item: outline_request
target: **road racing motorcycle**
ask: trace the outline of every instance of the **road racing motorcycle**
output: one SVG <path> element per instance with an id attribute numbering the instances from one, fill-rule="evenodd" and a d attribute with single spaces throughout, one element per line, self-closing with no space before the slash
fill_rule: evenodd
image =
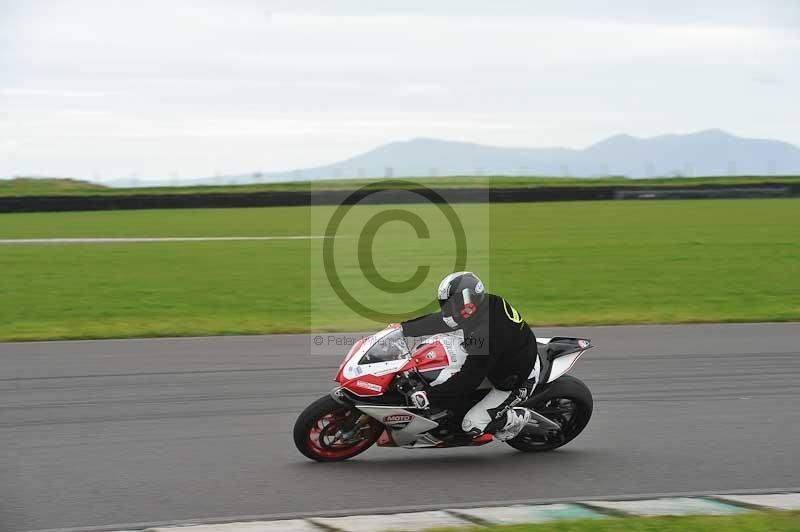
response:
<path id="1" fill-rule="evenodd" d="M 296 420 L 293 433 L 297 449 L 307 457 L 319 461 L 342 461 L 360 454 L 376 443 L 379 447 L 440 448 L 484 445 L 494 440 L 490 434 L 475 436 L 461 431 L 461 420 L 468 409 L 479 401 L 492 386 L 487 380 L 469 396 L 454 398 L 454 404 L 443 403 L 423 408 L 416 406 L 410 397 L 415 391 L 424 390 L 446 380 L 461 367 L 467 357 L 462 330 L 434 335 L 410 349 L 399 325 L 393 324 L 379 332 L 361 339 L 352 346 L 341 364 L 335 377 L 338 387 L 306 408 Z M 575 376 L 566 375 L 585 351 L 592 347 L 590 339 L 555 337 L 537 339 L 540 363 L 538 382 L 530 396 L 517 405 L 531 410 L 531 420 L 518 436 L 505 442 L 513 448 L 526 452 L 555 450 L 576 438 L 588 424 L 593 410 L 593 400 L 589 388 Z"/>

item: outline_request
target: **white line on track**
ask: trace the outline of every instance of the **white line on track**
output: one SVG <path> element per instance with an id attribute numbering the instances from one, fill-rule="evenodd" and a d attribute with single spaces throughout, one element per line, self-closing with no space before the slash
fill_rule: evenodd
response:
<path id="1" fill-rule="evenodd" d="M 305 240 L 324 239 L 326 236 L 317 236 L 302 235 L 298 236 L 257 236 L 205 237 L 158 237 L 82 238 L 47 238 L 25 239 L 0 239 L 0 245 L 13 245 L 24 244 L 28 245 L 45 244 L 100 244 L 178 242 L 233 241 L 261 241 L 284 240 Z"/>

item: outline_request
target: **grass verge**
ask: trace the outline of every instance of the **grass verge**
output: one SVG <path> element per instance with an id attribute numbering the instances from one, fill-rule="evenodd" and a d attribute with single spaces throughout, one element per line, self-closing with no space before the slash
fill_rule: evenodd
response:
<path id="1" fill-rule="evenodd" d="M 454 205 L 472 243 L 466 266 L 482 275 L 490 291 L 506 296 L 532 325 L 773 321 L 800 321 L 800 199 Z M 375 329 L 377 324 L 347 309 L 325 284 L 319 241 L 277 240 L 273 241 L 57 245 L 0 245 L 0 340 L 25 340 L 268 333 Z M 0 214 L 0 238 L 320 235 L 333 207 Z M 430 205 L 406 206 L 432 226 L 430 239 L 421 240 L 407 224 L 391 222 L 382 227 L 374 244 L 375 270 L 392 280 L 407 279 L 419 263 L 430 268 L 424 283 L 406 298 L 377 290 L 366 281 L 354 245 L 367 220 L 392 206 L 354 206 L 336 242 L 336 269 L 352 293 L 366 302 L 392 310 L 429 303 L 439 279 L 452 270 L 455 251 L 451 232 L 440 230 L 439 210 Z"/>
<path id="2" fill-rule="evenodd" d="M 631 517 L 566 521 L 555 521 L 539 524 L 500 526 L 477 529 L 473 528 L 442 528 L 432 529 L 427 532 L 465 532 L 469 530 L 486 530 L 494 532 L 701 532 L 795 532 L 800 531 L 800 512 L 779 512 L 757 512 L 728 516 L 691 516 L 669 517 Z"/>

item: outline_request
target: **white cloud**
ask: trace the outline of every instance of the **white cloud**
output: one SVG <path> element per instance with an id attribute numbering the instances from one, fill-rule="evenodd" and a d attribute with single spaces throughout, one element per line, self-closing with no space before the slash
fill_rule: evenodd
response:
<path id="1" fill-rule="evenodd" d="M 18 1 L 0 6 L 0 132 L 4 145 L 0 174 L 49 173 L 116 178 L 133 174 L 163 176 L 179 173 L 185 177 L 279 169 L 327 163 L 392 140 L 420 136 L 452 138 L 502 145 L 584 145 L 616 132 L 649 135 L 719 127 L 741 134 L 800 142 L 800 113 L 794 96 L 800 92 L 798 3 L 791 1 L 664 2 L 615 1 L 598 11 L 591 2 L 411 2 L 395 3 L 329 2 L 175 2 L 167 9 L 153 0 L 134 3 L 96 1 Z"/>

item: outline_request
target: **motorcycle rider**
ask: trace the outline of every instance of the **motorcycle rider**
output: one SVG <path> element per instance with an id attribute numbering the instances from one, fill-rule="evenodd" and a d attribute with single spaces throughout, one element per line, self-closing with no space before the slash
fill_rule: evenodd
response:
<path id="1" fill-rule="evenodd" d="M 450 274 L 443 279 L 438 288 L 437 297 L 441 311 L 401 323 L 404 335 L 410 337 L 427 336 L 462 328 L 464 336 L 464 348 L 468 355 L 462 367 L 447 380 L 424 391 L 415 392 L 411 397 L 417 406 L 424 407 L 443 399 L 466 395 L 474 391 L 487 378 L 493 385 L 489 393 L 468 411 L 462 420 L 462 431 L 477 436 L 484 433 L 493 434 L 495 439 L 502 441 L 516 437 L 530 419 L 530 410 L 515 406 L 530 395 L 538 379 L 541 366 L 534 334 L 515 308 L 501 297 L 486 293 L 483 283 L 474 273 L 463 271 Z"/>

